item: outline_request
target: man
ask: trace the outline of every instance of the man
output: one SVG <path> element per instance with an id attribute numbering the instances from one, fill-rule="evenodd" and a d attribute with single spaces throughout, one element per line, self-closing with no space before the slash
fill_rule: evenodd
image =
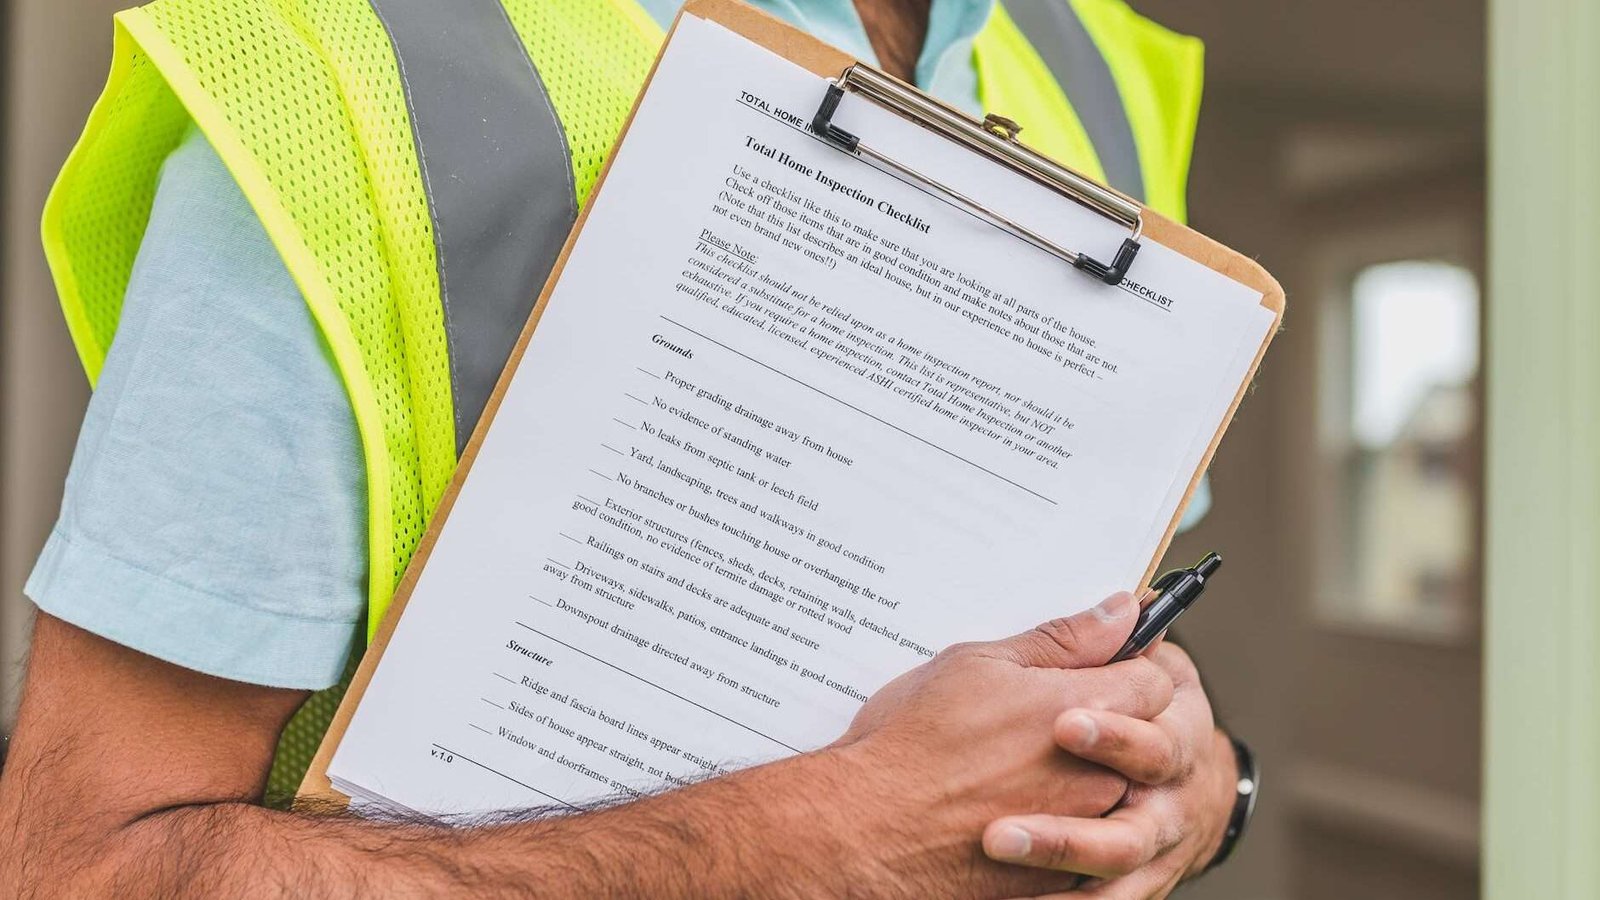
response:
<path id="1" fill-rule="evenodd" d="M 17 737 L 0 789 L 0 832 L 14 837 L 0 867 L 7 892 L 194 895 L 446 892 L 683 896 L 1005 896 L 1067 890 L 1086 874 L 1088 896 L 1159 896 L 1214 858 L 1233 801 L 1234 757 L 1181 650 L 1097 670 L 1128 634 L 1135 605 L 1127 595 L 1010 640 L 955 649 L 887 686 L 829 749 L 627 805 L 559 819 L 520 814 L 466 828 L 285 813 L 257 807 L 274 753 L 281 782 L 303 770 L 312 707 L 277 741 L 306 692 L 336 683 L 364 611 L 375 622 L 612 138 L 673 9 L 625 0 L 332 0 L 267 4 L 164 0 L 120 18 L 118 66 L 46 209 L 46 243 L 75 339 L 97 383 L 58 525 L 27 588 L 41 614 Z M 1051 40 L 1036 52 L 1002 9 L 974 0 L 773 3 L 799 25 L 963 106 L 1033 110 L 1041 147 L 1178 216 L 1198 86 L 1198 48 L 1106 0 L 1015 7 Z"/>

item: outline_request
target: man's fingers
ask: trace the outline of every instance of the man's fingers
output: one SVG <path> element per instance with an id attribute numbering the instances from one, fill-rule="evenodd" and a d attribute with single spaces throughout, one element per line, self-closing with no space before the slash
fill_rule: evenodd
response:
<path id="1" fill-rule="evenodd" d="M 1111 712 L 1074 708 L 1060 715 L 1054 725 L 1055 740 L 1061 748 L 1082 759 L 1105 766 L 1138 783 L 1149 785 L 1162 785 L 1177 778 L 1188 770 L 1190 750 L 1178 736 L 1162 724 L 1161 720 L 1151 721 Z"/>
<path id="2" fill-rule="evenodd" d="M 1138 603 L 1130 593 L 1118 592 L 1091 609 L 1069 617 L 1052 620 L 1026 632 L 994 643 L 990 648 L 1025 666 L 1057 668 L 1082 668 L 1104 665 L 1128 639 L 1137 618 Z"/>
<path id="3" fill-rule="evenodd" d="M 1196 667 L 1187 652 L 1177 645 L 1163 641 L 1149 649 L 1144 656 L 1167 672 L 1176 684 L 1185 686 L 1200 684 L 1200 678 Z"/>
<path id="4" fill-rule="evenodd" d="M 1173 892 L 1181 881 L 1182 873 L 1169 866 L 1162 864 L 1141 869 L 1129 875 L 1107 881 L 1094 882 L 1068 894 L 1054 895 L 1064 900 L 1149 900 L 1166 897 Z"/>
<path id="5" fill-rule="evenodd" d="M 1148 659 L 1172 680 L 1174 691 L 1166 723 L 1171 731 L 1190 734 L 1191 740 L 1203 734 L 1209 734 L 1214 727 L 1214 716 L 1200 676 L 1188 654 L 1175 644 L 1166 643 Z"/>
<path id="6" fill-rule="evenodd" d="M 1000 862 L 1074 872 L 1098 878 L 1114 879 L 1135 871 L 1169 848 L 1177 838 L 1157 803 L 1146 802 L 1120 809 L 1106 818 L 1080 818 L 1039 815 L 1016 816 L 999 819 L 989 825 L 983 834 L 983 849 L 990 858 Z"/>
<path id="7" fill-rule="evenodd" d="M 1064 707 L 1083 708 L 1106 711 L 1148 720 L 1156 717 L 1169 708 L 1174 700 L 1174 684 L 1170 675 L 1155 663 L 1142 657 L 1136 657 L 1109 666 L 1066 673 L 1040 673 L 1059 680 L 1067 692 L 1064 696 Z"/>

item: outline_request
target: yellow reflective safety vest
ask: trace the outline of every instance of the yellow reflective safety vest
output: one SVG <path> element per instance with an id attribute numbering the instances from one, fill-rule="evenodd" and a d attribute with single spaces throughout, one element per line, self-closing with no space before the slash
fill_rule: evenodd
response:
<path id="1" fill-rule="evenodd" d="M 369 529 L 369 636 L 383 614 L 501 369 L 659 49 L 664 33 L 634 0 L 160 0 L 117 15 L 111 76 L 46 204 L 42 237 L 70 331 L 91 381 L 97 377 L 116 330 L 122 299 L 150 212 L 160 166 L 193 120 L 226 164 L 280 253 L 322 332 L 351 401 L 365 454 Z M 973 42 L 980 99 L 985 109 L 1023 123 L 1022 141 L 1180 221 L 1201 87 L 1202 47 L 1137 15 L 1121 0 L 1004 0 Z M 343 690 L 313 696 L 285 733 L 273 771 L 271 792 L 294 791 Z"/>

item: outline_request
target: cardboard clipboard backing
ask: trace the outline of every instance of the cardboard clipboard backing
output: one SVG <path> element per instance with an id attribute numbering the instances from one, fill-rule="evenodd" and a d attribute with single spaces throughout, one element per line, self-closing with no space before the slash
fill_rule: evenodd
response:
<path id="1" fill-rule="evenodd" d="M 397 588 L 391 606 L 365 653 L 297 795 L 296 805 L 326 809 L 346 807 L 350 799 L 333 788 L 326 772 L 384 652 L 483 441 L 577 239 L 594 205 L 591 198 L 603 189 L 615 153 L 613 149 L 561 251 L 456 468 L 449 485 Z M 1281 286 L 1256 262 L 1197 232 L 1145 209 L 1144 236 L 1263 294 L 1261 304 L 1275 316 L 1245 376 L 1144 573 L 1143 582 L 1150 581 L 1194 493 L 1282 321 L 1286 302 Z M 853 57 L 772 16 L 737 0 L 689 0 L 679 14 L 712 21 L 823 78 L 836 77 L 856 61 Z M 618 144 L 625 140 L 643 94 L 642 90 L 618 137 Z"/>

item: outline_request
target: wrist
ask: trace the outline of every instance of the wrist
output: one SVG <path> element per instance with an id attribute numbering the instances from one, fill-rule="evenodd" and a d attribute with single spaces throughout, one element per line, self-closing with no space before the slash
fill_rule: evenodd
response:
<path id="1" fill-rule="evenodd" d="M 837 866 L 844 896 L 924 897 L 934 885 L 948 886 L 972 875 L 968 868 L 974 858 L 981 857 L 980 836 L 991 815 L 987 812 L 975 817 L 973 806 L 957 799 L 962 790 L 947 779 L 908 776 L 907 765 L 919 758 L 914 748 L 873 736 L 845 745 L 836 745 L 808 756 L 836 806 L 836 833 L 845 846 L 838 849 L 839 858 L 825 860 L 825 866 Z M 796 827 L 818 828 L 813 821 Z"/>
<path id="2" fill-rule="evenodd" d="M 745 848 L 761 861 L 746 870 L 745 890 L 735 895 L 789 896 L 784 886 L 796 896 L 895 895 L 894 858 L 901 842 L 917 840 L 920 828 L 906 829 L 895 824 L 909 821 L 901 808 L 906 799 L 891 792 L 881 766 L 861 744 L 828 747 L 745 773 L 753 777 L 734 776 L 744 804 L 765 809 L 758 832 L 762 846 Z"/>
<path id="3" fill-rule="evenodd" d="M 1185 877 L 1194 878 L 1212 866 L 1222 848 L 1238 797 L 1238 783 L 1240 774 L 1231 738 L 1221 728 L 1213 729 L 1208 753 L 1209 785 L 1203 819 L 1206 829 L 1202 851 L 1197 855 Z"/>
<path id="4" fill-rule="evenodd" d="M 650 897 L 728 900 L 756 896 L 781 900 L 850 895 L 868 874 L 871 844 L 867 837 L 879 814 L 865 802 L 849 763 L 829 749 L 761 765 L 632 802 L 581 814 L 463 832 L 464 839 L 486 851 L 486 858 L 508 860 L 507 876 L 521 879 L 510 883 L 557 885 L 539 891 L 554 897 L 634 896 L 647 884 Z M 493 867 L 478 862 L 480 878 Z"/>

